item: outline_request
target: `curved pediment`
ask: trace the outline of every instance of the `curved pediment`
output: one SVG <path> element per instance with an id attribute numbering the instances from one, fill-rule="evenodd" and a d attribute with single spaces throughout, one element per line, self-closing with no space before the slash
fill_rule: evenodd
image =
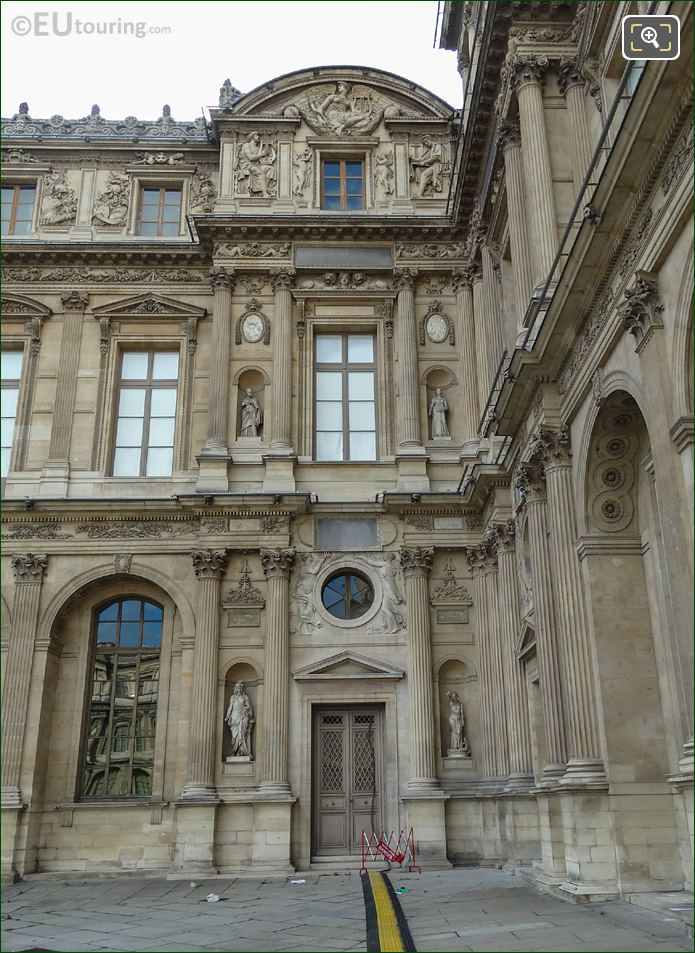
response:
<path id="1" fill-rule="evenodd" d="M 237 99 L 227 108 L 213 113 L 230 115 L 236 118 L 302 118 L 318 135 L 349 136 L 372 134 L 382 120 L 414 120 L 449 121 L 454 115 L 454 109 L 439 97 L 407 79 L 385 71 L 363 67 L 343 66 L 326 66 L 286 74 L 260 86 Z"/>

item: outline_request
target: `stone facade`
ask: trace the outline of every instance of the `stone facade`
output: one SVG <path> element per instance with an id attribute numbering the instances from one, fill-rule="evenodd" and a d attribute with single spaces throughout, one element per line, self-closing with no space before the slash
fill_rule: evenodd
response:
<path id="1" fill-rule="evenodd" d="M 5 184 L 36 190 L 30 228 L 6 238 L 3 304 L 4 348 L 21 355 L 21 373 L 3 511 L 3 875 L 116 871 L 283 873 L 358 851 L 361 829 L 414 829 L 424 865 L 506 863 L 575 900 L 689 886 L 693 827 L 691 523 L 693 476 L 691 7 L 681 3 L 682 58 L 624 71 L 619 49 L 620 4 L 446 3 L 440 45 L 456 52 L 466 98 L 463 114 L 407 80 L 376 70 L 327 68 L 290 73 L 242 96 L 227 80 L 209 123 L 126 119 L 35 120 L 25 105 L 3 124 Z M 373 382 L 374 450 L 339 461 L 318 450 L 319 348 L 325 339 L 370 343 L 372 358 L 358 366 Z M 179 355 L 167 385 L 175 403 L 168 476 L 142 462 L 139 476 L 116 476 L 124 389 L 124 357 Z M 138 616 L 143 648 L 117 665 L 139 665 L 139 681 L 99 675 L 100 644 L 115 652 L 103 609 L 119 604 L 119 639 L 130 638 L 124 600 L 154 608 L 161 646 L 147 654 L 148 615 Z M 167 190 L 179 196 L 179 218 L 165 235 L 146 235 L 145 196 L 156 195 L 160 229 Z M 108 733 L 94 719 L 96 693 L 112 701 Z M 157 373 L 139 379 L 153 426 Z M 330 169 L 340 169 L 340 205 L 331 208 Z M 228 705 L 239 683 L 236 729 L 233 742 Z M 360 180 L 358 206 L 350 209 L 350 173 Z M 125 769 L 133 786 L 124 791 L 109 779 Z M 124 706 L 139 715 L 118 735 Z"/>

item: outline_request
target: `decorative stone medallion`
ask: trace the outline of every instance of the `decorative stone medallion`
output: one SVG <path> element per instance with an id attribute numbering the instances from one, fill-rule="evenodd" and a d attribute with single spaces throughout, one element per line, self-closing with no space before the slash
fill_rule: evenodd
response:
<path id="1" fill-rule="evenodd" d="M 245 340 L 250 343 L 256 343 L 261 340 L 265 332 L 265 326 L 262 317 L 257 313 L 249 313 L 243 319 L 241 325 L 242 334 Z"/>
<path id="2" fill-rule="evenodd" d="M 428 339 L 434 343 L 443 343 L 446 339 L 449 333 L 449 329 L 447 321 L 441 313 L 435 312 L 430 315 L 427 320 L 425 325 L 425 329 Z"/>

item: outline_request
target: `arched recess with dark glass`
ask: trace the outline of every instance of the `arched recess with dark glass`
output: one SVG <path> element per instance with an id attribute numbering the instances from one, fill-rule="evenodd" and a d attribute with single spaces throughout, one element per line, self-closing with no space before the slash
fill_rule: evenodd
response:
<path id="1" fill-rule="evenodd" d="M 366 577 L 350 569 L 346 569 L 335 573 L 329 577 L 323 585 L 321 597 L 324 608 L 333 616 L 341 620 L 353 620 L 361 617 L 372 606 L 374 599 L 374 590 L 372 585 Z"/>
<path id="2" fill-rule="evenodd" d="M 150 599 L 128 596 L 111 600 L 95 610 L 92 627 L 92 649 L 88 691 L 87 719 L 85 726 L 82 763 L 82 798 L 119 798 L 150 797 L 152 789 L 163 616 L 163 607 Z"/>

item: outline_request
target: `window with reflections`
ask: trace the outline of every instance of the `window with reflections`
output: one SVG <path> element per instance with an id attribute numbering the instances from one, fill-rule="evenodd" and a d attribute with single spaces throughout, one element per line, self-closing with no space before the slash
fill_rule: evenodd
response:
<path id="1" fill-rule="evenodd" d="M 90 698 L 84 745 L 82 793 L 83 798 L 107 798 L 150 797 L 152 784 L 163 616 L 163 609 L 155 603 L 142 599 L 128 597 L 113 601 L 96 612 L 94 624 Z"/>
<path id="2" fill-rule="evenodd" d="M 336 159 L 322 161 L 322 209 L 338 211 L 342 210 L 353 211 L 365 209 L 365 186 L 364 161 L 360 159 Z"/>

